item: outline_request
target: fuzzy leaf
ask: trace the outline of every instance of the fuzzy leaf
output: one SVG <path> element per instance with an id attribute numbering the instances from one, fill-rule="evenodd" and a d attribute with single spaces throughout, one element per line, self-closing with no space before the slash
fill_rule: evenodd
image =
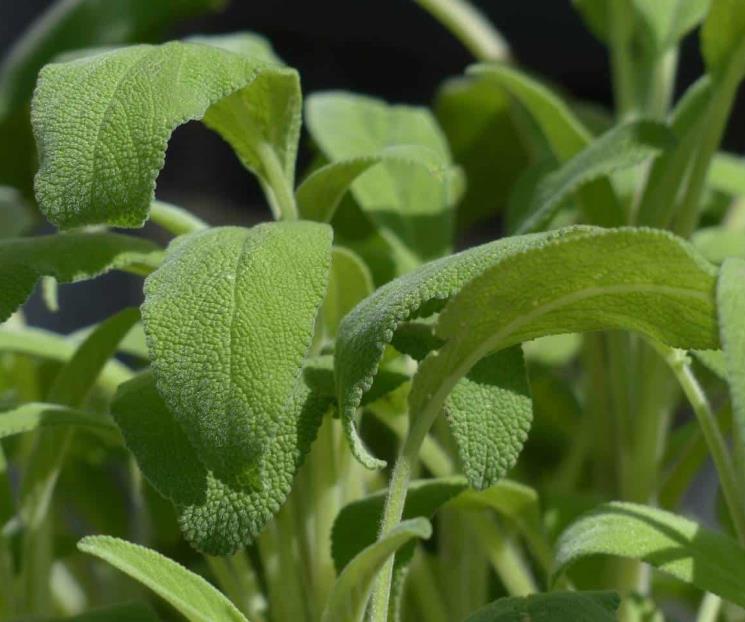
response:
<path id="1" fill-rule="evenodd" d="M 371 274 L 364 262 L 353 252 L 343 247 L 333 247 L 332 252 L 332 262 L 327 291 L 321 310 L 325 332 L 327 336 L 334 337 L 343 318 L 362 300 L 374 291 L 374 287 Z"/>
<path id="2" fill-rule="evenodd" d="M 701 41 L 702 53 L 709 73 L 720 77 L 731 68 L 738 76 L 745 71 L 745 5 L 739 0 L 711 0 L 711 6 L 701 32 Z"/>
<path id="3" fill-rule="evenodd" d="M 202 119 L 232 146 L 242 163 L 259 177 L 271 205 L 278 211 L 275 190 L 280 187 L 289 192 L 293 185 L 300 120 L 301 97 L 297 72 L 202 43 L 171 42 L 160 46 L 139 45 L 98 54 L 69 62 L 48 65 L 41 71 L 32 106 L 32 120 L 40 156 L 40 168 L 35 181 L 36 197 L 47 218 L 62 229 L 89 224 L 106 224 L 127 227 L 140 227 L 147 217 L 158 174 L 163 165 L 167 143 L 174 129 L 189 120 Z"/>
<path id="4" fill-rule="evenodd" d="M 239 485 L 221 478 L 204 466 L 198 454 L 156 390 L 151 373 L 147 372 L 120 387 L 111 411 L 121 430 L 128 448 L 134 455 L 143 474 L 155 489 L 174 503 L 179 514 L 179 523 L 186 539 L 198 550 L 213 555 L 228 555 L 249 543 L 280 508 L 290 491 L 296 472 L 308 451 L 331 399 L 315 396 L 301 383 L 295 390 L 291 401 L 281 415 L 271 445 L 263 456 L 261 470 L 264 474 L 263 487 L 259 490 Z"/>
<path id="5" fill-rule="evenodd" d="M 204 44 L 219 48 L 250 58 L 262 60 L 269 64 L 284 65 L 283 61 L 278 57 L 272 47 L 271 43 L 264 36 L 251 32 L 239 32 L 219 35 L 199 36 L 192 36 L 185 40 L 188 42 Z"/>
<path id="6" fill-rule="evenodd" d="M 65 426 L 83 427 L 108 431 L 112 431 L 112 422 L 101 415 L 63 406 L 57 404 L 33 402 L 24 404 L 12 410 L 0 412 L 0 439 L 42 428 Z"/>
<path id="7" fill-rule="evenodd" d="M 357 554 L 345 567 L 339 576 L 328 599 L 322 617 L 322 622 L 334 622 L 343 620 L 347 622 L 361 622 L 377 574 L 389 558 L 400 548 L 415 538 L 428 539 L 432 532 L 430 522 L 423 518 L 417 518 L 402 522 L 387 534 Z"/>
<path id="8" fill-rule="evenodd" d="M 317 312 L 325 294 L 331 259 L 331 229 L 326 225 L 304 222 L 262 224 L 252 228 L 221 227 L 178 238 L 170 246 L 162 266 L 146 280 L 142 315 L 155 378 L 162 397 L 207 466 L 224 476 L 245 477 L 257 484 L 260 474 L 255 470 L 297 381 L 312 336 Z"/>
<path id="9" fill-rule="evenodd" d="M 517 233 L 537 230 L 546 226 L 556 213 L 562 202 L 579 188 L 594 180 L 621 170 L 635 166 L 657 155 L 674 144 L 674 137 L 667 127 L 659 123 L 648 121 L 635 121 L 616 127 L 594 140 L 585 148 L 557 170 L 545 176 L 534 189 L 528 205 L 525 209 L 525 219 L 517 228 Z"/>
<path id="10" fill-rule="evenodd" d="M 612 622 L 617 620 L 616 613 L 620 605 L 620 597 L 614 592 L 553 592 L 520 597 L 502 598 L 466 618 L 466 622 Z"/>
<path id="11" fill-rule="evenodd" d="M 740 433 L 733 436 L 745 443 L 745 260 L 735 258 L 726 260 L 721 266 L 717 289 L 717 303 L 721 343 L 724 354 L 725 368 L 731 396 L 734 424 Z"/>
<path id="12" fill-rule="evenodd" d="M 455 387 L 447 399 L 444 408 L 450 429 L 456 442 L 464 472 L 471 486 L 479 490 L 493 486 L 514 466 L 527 438 L 532 420 L 532 401 L 520 345 L 483 358 Z"/>
<path id="13" fill-rule="evenodd" d="M 413 164 L 387 158 L 352 183 L 352 194 L 361 208 L 379 227 L 394 236 L 421 260 L 438 257 L 449 251 L 452 242 L 453 202 L 458 177 L 450 173 L 433 178 L 431 169 L 450 171 L 451 163 L 447 143 L 430 112 L 423 108 L 389 105 L 377 99 L 338 92 L 313 94 L 306 104 L 306 119 L 310 133 L 324 155 L 332 164 L 352 160 L 380 158 L 383 151 L 395 146 L 398 153 L 418 154 Z"/>
<path id="14" fill-rule="evenodd" d="M 52 276 L 59 282 L 68 283 L 92 278 L 113 269 L 125 269 L 142 273 L 150 272 L 160 261 L 162 254 L 156 245 L 146 240 L 112 233 L 71 233 L 24 238 L 0 240 L 0 322 L 5 321 L 30 295 L 36 282 L 43 276 Z"/>
<path id="15" fill-rule="evenodd" d="M 636 504 L 613 502 L 599 507 L 575 521 L 558 539 L 555 572 L 560 573 L 578 559 L 595 555 L 610 555 L 645 561 L 660 570 L 741 606 L 745 606 L 745 595 L 742 578 L 745 574 L 745 549 L 733 539 L 705 528 L 694 522 L 666 511 Z"/>
<path id="16" fill-rule="evenodd" d="M 237 610 L 233 604 L 203 578 L 191 572 L 179 564 L 150 549 L 116 538 L 105 536 L 87 536 L 78 543 L 78 547 L 82 552 L 93 555 L 102 559 L 152 590 L 183 615 L 191 622 L 247 622 L 246 618 Z"/>

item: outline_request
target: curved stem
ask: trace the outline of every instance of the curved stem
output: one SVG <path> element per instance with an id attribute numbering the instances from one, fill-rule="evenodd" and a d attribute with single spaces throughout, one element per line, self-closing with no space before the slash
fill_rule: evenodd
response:
<path id="1" fill-rule="evenodd" d="M 167 231 L 177 236 L 203 230 L 208 228 L 208 224 L 183 208 L 164 202 L 156 200 L 151 203 L 150 212 L 151 220 Z"/>
<path id="2" fill-rule="evenodd" d="M 276 153 L 268 143 L 261 142 L 257 147 L 257 154 L 260 160 L 267 182 L 262 182 L 263 189 L 276 220 L 297 220 L 299 216 L 293 189 L 291 184 L 288 180 Z"/>
<path id="3" fill-rule="evenodd" d="M 474 7 L 464 0 L 416 0 L 418 4 L 434 16 L 444 26 L 480 61 L 508 61 L 511 55 L 508 45 L 502 36 L 485 17 Z"/>

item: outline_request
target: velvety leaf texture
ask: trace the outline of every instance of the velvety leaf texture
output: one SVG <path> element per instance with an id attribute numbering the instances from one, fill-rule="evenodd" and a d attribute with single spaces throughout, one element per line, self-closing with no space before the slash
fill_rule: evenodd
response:
<path id="1" fill-rule="evenodd" d="M 216 228 L 176 239 L 169 247 L 164 264 L 146 280 L 142 314 L 155 378 L 164 400 L 206 465 L 224 476 L 236 477 L 260 487 L 258 465 L 288 404 L 313 333 L 317 311 L 325 295 L 331 259 L 331 227 L 306 222 L 260 224 L 250 229 L 235 227 Z"/>
<path id="2" fill-rule="evenodd" d="M 105 536 L 87 536 L 78 543 L 78 548 L 83 552 L 102 559 L 152 590 L 183 615 L 191 622 L 247 622 L 245 618 L 227 598 L 205 580 L 177 563 L 150 549 L 116 538 Z"/>
<path id="3" fill-rule="evenodd" d="M 466 622 L 613 622 L 617 620 L 616 613 L 620 604 L 620 598 L 615 592 L 552 592 L 521 597 L 503 598 L 467 617 Z"/>
<path id="4" fill-rule="evenodd" d="M 323 415 L 332 400 L 314 395 L 302 384 L 298 385 L 276 427 L 273 439 L 262 460 L 263 486 L 259 490 L 222 479 L 204 466 L 198 454 L 156 390 L 151 373 L 145 373 L 120 387 L 112 407 L 112 413 L 123 434 L 127 446 L 134 455 L 143 474 L 159 493 L 173 502 L 179 514 L 179 523 L 186 539 L 198 550 L 214 555 L 228 555 L 251 542 L 269 520 L 279 509 L 289 493 L 296 472 L 315 437 Z"/>
<path id="5" fill-rule="evenodd" d="M 0 322 L 5 321 L 30 295 L 36 282 L 43 276 L 52 276 L 61 283 L 68 283 L 92 278 L 113 269 L 126 269 L 143 273 L 149 272 L 157 266 L 163 254 L 155 244 L 143 239 L 111 233 L 70 233 L 23 238 L 0 240 Z"/>
<path id="6" fill-rule="evenodd" d="M 156 177 L 163 166 L 167 143 L 174 129 L 189 120 L 202 119 L 232 146 L 243 164 L 258 175 L 271 204 L 276 207 L 275 188 L 292 188 L 300 120 L 301 96 L 296 71 L 202 43 L 172 42 L 158 46 L 137 45 L 66 62 L 48 65 L 41 71 L 32 106 L 32 120 L 40 157 L 40 168 L 35 181 L 36 198 L 47 218 L 62 229 L 94 223 L 136 228 L 144 223 L 153 197 Z"/>
<path id="7" fill-rule="evenodd" d="M 364 262 L 351 250 L 341 247 L 333 247 L 332 252 L 332 265 L 325 299 L 323 303 L 321 312 L 326 335 L 330 337 L 335 336 L 342 319 L 362 300 L 374 291 L 374 287 L 371 274 Z"/>
<path id="8" fill-rule="evenodd" d="M 707 529 L 692 521 L 666 511 L 630 503 L 613 502 L 599 507 L 575 521 L 561 536 L 557 544 L 555 573 L 560 573 L 576 560 L 593 555 L 611 555 L 645 561 L 656 568 L 741 606 L 745 605 L 742 578 L 745 574 L 745 549 L 729 537 Z"/>

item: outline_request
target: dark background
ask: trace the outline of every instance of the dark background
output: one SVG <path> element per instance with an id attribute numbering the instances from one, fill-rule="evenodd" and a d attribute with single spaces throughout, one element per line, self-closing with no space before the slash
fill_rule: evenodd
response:
<path id="1" fill-rule="evenodd" d="M 461 73 L 472 60 L 468 52 L 430 16 L 410 0 L 233 0 L 224 12 L 184 22 L 171 32 L 169 39 L 191 34 L 251 30 L 267 35 L 283 60 L 300 71 L 305 93 L 327 89 L 345 89 L 379 96 L 393 102 L 429 104 L 442 80 Z M 569 0 L 479 0 L 475 3 L 489 15 L 510 43 L 516 60 L 524 67 L 560 85 L 571 96 L 607 106 L 612 105 L 606 49 L 587 31 Z M 242 167 L 221 139 L 196 122 L 176 130 L 169 148 L 166 166 L 158 181 L 158 197 L 189 207 L 214 224 L 230 223 L 245 224 L 270 217 L 255 181 Z M 99 320 L 113 310 L 139 302 L 140 281 L 113 274 L 93 282 L 60 288 L 61 312 L 50 314 L 36 295 L 25 309 L 30 322 L 65 332 Z M 4 53 L 35 17 L 51 4 L 51 0 L 0 0 L 0 55 Z M 677 85 L 678 94 L 702 73 L 696 32 L 684 42 Z M 739 152 L 745 151 L 745 98 L 741 97 L 727 134 L 726 148 Z M 301 149 L 300 172 L 309 155 Z"/>

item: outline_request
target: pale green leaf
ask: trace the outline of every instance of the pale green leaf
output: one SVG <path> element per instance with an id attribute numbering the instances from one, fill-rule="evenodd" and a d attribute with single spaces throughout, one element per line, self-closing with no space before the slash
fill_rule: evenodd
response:
<path id="1" fill-rule="evenodd" d="M 159 619 L 147 605 L 140 603 L 128 603 L 90 610 L 72 617 L 66 618 L 56 622 L 158 622 Z"/>
<path id="2" fill-rule="evenodd" d="M 155 378 L 163 398 L 207 466 L 225 476 L 245 477 L 258 483 L 257 464 L 270 439 L 300 374 L 302 361 L 310 345 L 318 309 L 325 294 L 331 259 L 331 227 L 309 222 L 264 223 L 250 229 L 235 227 L 216 228 L 178 238 L 171 243 L 162 266 L 146 280 L 142 315 Z"/>
<path id="3" fill-rule="evenodd" d="M 322 622 L 335 622 L 343 620 L 347 622 L 361 622 L 376 576 L 388 559 L 400 548 L 415 538 L 428 539 L 431 535 L 432 529 L 430 523 L 425 518 L 417 518 L 402 522 L 384 536 L 363 550 L 349 562 L 339 576 L 328 599 L 322 617 Z"/>
<path id="4" fill-rule="evenodd" d="M 745 593 L 742 579 L 745 575 L 745 549 L 729 537 L 707 529 L 692 521 L 666 511 L 636 504 L 613 502 L 599 507 L 575 521 L 560 537 L 557 544 L 556 573 L 561 573 L 576 560 L 595 555 L 610 555 L 644 561 L 662 571 L 741 606 L 745 605 Z"/>
<path id="5" fill-rule="evenodd" d="M 375 291 L 370 271 L 361 259 L 351 250 L 341 247 L 333 247 L 332 252 L 332 260 L 325 300 L 320 309 L 326 336 L 334 338 L 342 319 L 362 300 Z"/>
<path id="6" fill-rule="evenodd" d="M 594 140 L 586 147 L 557 170 L 547 175 L 537 183 L 528 204 L 524 209 L 525 218 L 516 229 L 517 234 L 544 228 L 554 216 L 563 201 L 582 186 L 601 177 L 635 166 L 658 155 L 674 144 L 674 137 L 667 127 L 659 123 L 648 121 L 635 121 L 616 127 Z"/>
<path id="7" fill-rule="evenodd" d="M 262 458 L 261 471 L 264 475 L 263 487 L 259 490 L 222 479 L 203 465 L 200 457 L 156 390 L 151 373 L 147 372 L 121 386 L 112 407 L 112 413 L 123 434 L 127 446 L 134 455 L 143 474 L 156 490 L 174 503 L 179 515 L 179 524 L 187 540 L 198 550 L 214 555 L 229 555 L 252 541 L 268 521 L 279 509 L 289 493 L 295 474 L 315 437 L 323 415 L 330 405 L 331 399 L 314 395 L 302 384 L 298 385 L 277 424 L 272 443 Z"/>
<path id="8" fill-rule="evenodd" d="M 229 34 L 202 36 L 192 36 L 186 39 L 187 42 L 200 43 L 216 47 L 250 58 L 259 59 L 268 63 L 279 65 L 284 64 L 280 58 L 275 53 L 269 40 L 261 35 L 251 32 L 238 32 Z"/>
<path id="9" fill-rule="evenodd" d="M 740 443 L 745 442 L 745 260 L 737 258 L 726 259 L 721 267 L 717 288 L 717 301 L 720 335 L 724 357 L 727 378 L 731 396 L 734 424 L 739 433 L 735 435 Z"/>
<path id="10" fill-rule="evenodd" d="M 745 231 L 730 229 L 723 227 L 707 227 L 696 231 L 691 238 L 691 242 L 702 254 L 708 260 L 716 264 L 720 264 L 730 257 L 745 259 Z"/>
<path id="11" fill-rule="evenodd" d="M 745 70 L 745 5 L 739 0 L 711 0 L 711 7 L 702 27 L 701 40 L 702 53 L 709 73 L 722 77 L 725 72 L 731 71 L 739 77 Z"/>
<path id="12" fill-rule="evenodd" d="M 498 600 L 468 617 L 465 622 L 613 622 L 617 620 L 616 613 L 620 604 L 620 597 L 614 592 L 553 592 L 551 593 L 535 594 L 525 597 L 511 597 Z"/>
<path id="13" fill-rule="evenodd" d="M 712 160 L 708 178 L 708 183 L 710 187 L 718 191 L 737 197 L 745 196 L 745 160 L 740 156 L 724 152 L 719 152 Z"/>
<path id="14" fill-rule="evenodd" d="M 410 154 L 413 147 L 427 150 L 430 167 L 399 161 L 387 160 L 369 170 L 352 184 L 352 194 L 362 210 L 382 229 L 396 238 L 420 260 L 430 259 L 447 253 L 452 244 L 453 198 L 457 177 L 449 174 L 434 179 L 429 169 L 434 165 L 447 170 L 452 164 L 446 140 L 430 112 L 423 108 L 389 105 L 378 99 L 338 92 L 329 92 L 310 95 L 306 107 L 306 121 L 312 137 L 327 160 L 332 163 L 362 158 L 379 157 L 385 148 L 406 146 Z"/>
<path id="15" fill-rule="evenodd" d="M 0 239 L 19 236 L 28 230 L 34 221 L 29 207 L 26 203 L 21 194 L 16 189 L 6 186 L 0 186 Z"/>
<path id="16" fill-rule="evenodd" d="M 177 563 L 150 549 L 116 538 L 105 536 L 87 536 L 78 543 L 78 548 L 83 552 L 93 555 L 102 559 L 152 590 L 183 615 L 191 622 L 247 622 L 245 617 L 217 590 L 205 580 Z"/>
<path id="17" fill-rule="evenodd" d="M 24 404 L 12 410 L 0 412 L 0 439 L 42 428 L 57 427 L 81 427 L 107 431 L 112 431 L 113 425 L 111 421 L 99 414 L 92 413 L 56 404 L 32 402 Z"/>
<path id="18" fill-rule="evenodd" d="M 155 180 L 164 163 L 167 142 L 175 128 L 189 120 L 202 119 L 232 146 L 242 163 L 259 177 L 271 206 L 279 213 L 279 204 L 291 197 L 300 121 L 301 95 L 296 71 L 201 43 L 172 42 L 159 46 L 140 45 L 107 52 L 64 63 L 50 64 L 41 71 L 32 106 L 32 120 L 40 156 L 40 166 L 35 185 L 37 199 L 43 212 L 56 225 L 63 228 L 99 223 L 136 228 L 144 223 L 154 194 Z"/>
<path id="19" fill-rule="evenodd" d="M 124 269 L 147 274 L 159 264 L 162 254 L 156 245 L 146 240 L 112 233 L 70 233 L 26 238 L 0 240 L 0 322 L 5 321 L 30 295 L 36 282 L 43 276 L 52 276 L 61 283 L 68 283 L 92 278 L 113 269 Z"/>

